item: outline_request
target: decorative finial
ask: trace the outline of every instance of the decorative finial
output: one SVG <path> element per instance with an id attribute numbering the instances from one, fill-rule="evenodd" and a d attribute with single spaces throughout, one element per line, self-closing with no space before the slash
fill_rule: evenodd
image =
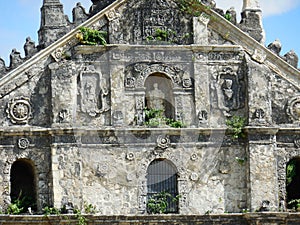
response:
<path id="1" fill-rule="evenodd" d="M 243 0 L 243 7 L 242 11 L 249 10 L 261 10 L 259 3 L 259 0 Z"/>

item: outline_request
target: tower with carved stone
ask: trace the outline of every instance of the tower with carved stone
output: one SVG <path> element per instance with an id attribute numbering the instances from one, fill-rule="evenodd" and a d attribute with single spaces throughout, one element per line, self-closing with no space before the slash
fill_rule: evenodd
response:
<path id="1" fill-rule="evenodd" d="M 48 46 L 52 43 L 57 40 L 65 34 L 65 33 L 70 30 L 68 28 L 69 22 L 65 14 L 64 13 L 63 6 L 60 2 L 59 0 L 43 0 L 43 5 L 41 9 L 41 21 L 40 28 L 38 32 L 39 41 L 39 45 L 42 49 Z"/>

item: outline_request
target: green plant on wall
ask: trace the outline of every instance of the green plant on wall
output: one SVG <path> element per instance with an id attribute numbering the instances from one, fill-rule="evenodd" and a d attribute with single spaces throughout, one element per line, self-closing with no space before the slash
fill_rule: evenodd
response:
<path id="1" fill-rule="evenodd" d="M 288 208 L 295 209 L 297 211 L 299 211 L 300 209 L 300 199 L 294 199 L 288 202 Z"/>
<path id="2" fill-rule="evenodd" d="M 151 214 L 162 214 L 167 213 L 167 209 L 169 205 L 169 202 L 176 202 L 179 200 L 180 196 L 178 195 L 175 197 L 170 194 L 171 193 L 165 192 L 162 192 L 155 194 L 150 198 L 149 199 L 147 203 L 147 212 Z"/>
<path id="3" fill-rule="evenodd" d="M 149 42 L 156 41 L 161 41 L 165 42 L 169 41 L 172 42 L 172 37 L 176 36 L 176 32 L 172 30 L 168 29 L 166 30 L 158 28 L 155 31 L 154 35 L 152 36 L 145 37 L 147 38 L 145 39 Z"/>
<path id="4" fill-rule="evenodd" d="M 81 44 L 88 45 L 106 45 L 107 43 L 106 41 L 107 33 L 108 32 L 95 30 L 85 27 L 80 27 L 80 31 L 76 34 L 76 38 L 80 41 Z"/>
<path id="5" fill-rule="evenodd" d="M 22 196 L 22 190 L 19 194 L 18 198 L 12 201 L 12 203 L 8 205 L 7 212 L 7 214 L 13 214 L 15 215 L 23 213 L 28 213 L 29 208 L 35 208 L 36 206 L 33 199 L 31 197 L 27 196 L 20 197 Z"/>
<path id="6" fill-rule="evenodd" d="M 229 21 L 231 21 L 232 17 L 233 16 L 229 13 L 226 13 L 224 16 L 225 19 Z"/>
<path id="7" fill-rule="evenodd" d="M 230 129 L 232 133 L 232 137 L 235 139 L 237 139 L 241 137 L 244 137 L 243 128 L 245 127 L 246 123 L 246 118 L 238 116 L 234 116 L 231 118 L 226 120 L 226 124 Z"/>
<path id="8" fill-rule="evenodd" d="M 203 5 L 199 0 L 177 0 L 178 4 L 179 4 L 180 8 L 182 11 L 187 13 L 191 15 L 196 17 L 200 16 L 201 12 L 210 9 L 210 7 L 208 6 Z"/>
<path id="9" fill-rule="evenodd" d="M 295 160 L 291 160 L 287 165 L 286 172 L 286 184 L 287 186 L 291 183 L 293 179 L 296 175 L 296 164 Z"/>
<path id="10" fill-rule="evenodd" d="M 184 124 L 180 121 L 165 117 L 164 115 L 163 117 L 163 110 L 155 109 L 149 109 L 145 108 L 144 111 L 145 116 L 145 120 L 144 124 L 149 127 L 157 127 L 163 125 L 164 125 L 175 128 L 180 128 L 184 127 Z"/>

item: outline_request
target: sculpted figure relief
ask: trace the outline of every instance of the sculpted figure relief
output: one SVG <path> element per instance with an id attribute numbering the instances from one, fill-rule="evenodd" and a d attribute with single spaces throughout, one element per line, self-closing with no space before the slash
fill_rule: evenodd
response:
<path id="1" fill-rule="evenodd" d="M 165 111 L 165 107 L 164 103 L 165 95 L 162 91 L 158 89 L 158 85 L 159 84 L 155 83 L 153 85 L 153 90 L 152 90 L 148 92 L 147 101 L 147 107 L 150 109 L 156 109 Z"/>

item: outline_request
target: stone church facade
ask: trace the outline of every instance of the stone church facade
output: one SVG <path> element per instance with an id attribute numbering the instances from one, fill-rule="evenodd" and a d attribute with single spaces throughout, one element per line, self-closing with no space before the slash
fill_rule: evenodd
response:
<path id="1" fill-rule="evenodd" d="M 225 13 L 216 7 L 213 1 L 202 1 L 196 14 L 192 14 L 183 8 L 185 1 L 159 0 L 152 1 L 138 0 L 94 1 L 89 13 L 79 4 L 73 9 L 73 22 L 69 21 L 63 13 L 63 7 L 59 0 L 43 0 L 42 15 L 38 46 L 28 37 L 24 46 L 26 58 L 21 58 L 19 52 L 13 49 L 9 68 L 1 59 L 0 73 L 0 167 L 0 205 L 4 208 L 21 195 L 29 195 L 36 204 L 36 211 L 46 206 L 62 207 L 69 204 L 81 208 L 87 203 L 96 206 L 99 213 L 104 215 L 135 214 L 147 213 L 147 202 L 150 196 L 161 191 L 169 191 L 181 197 L 169 212 L 183 214 L 192 214 L 240 212 L 246 209 L 253 211 L 263 209 L 277 211 L 287 210 L 286 166 L 292 160 L 300 156 L 299 104 L 300 73 L 297 68 L 298 58 L 292 51 L 280 57 L 280 44 L 274 43 L 265 48 L 260 9 L 244 6 L 241 23 L 236 22 L 236 13 L 231 9 Z M 107 32 L 107 44 L 93 46 L 81 44 L 78 38 L 81 26 Z M 233 131 L 225 124 L 232 118 L 244 118 L 246 122 L 242 136 L 232 138 Z M 159 111 L 161 118 L 149 126 L 145 108 Z M 178 122 L 182 127 L 173 128 L 165 122 L 164 118 Z M 246 0 L 244 4 L 252 5 Z"/>

